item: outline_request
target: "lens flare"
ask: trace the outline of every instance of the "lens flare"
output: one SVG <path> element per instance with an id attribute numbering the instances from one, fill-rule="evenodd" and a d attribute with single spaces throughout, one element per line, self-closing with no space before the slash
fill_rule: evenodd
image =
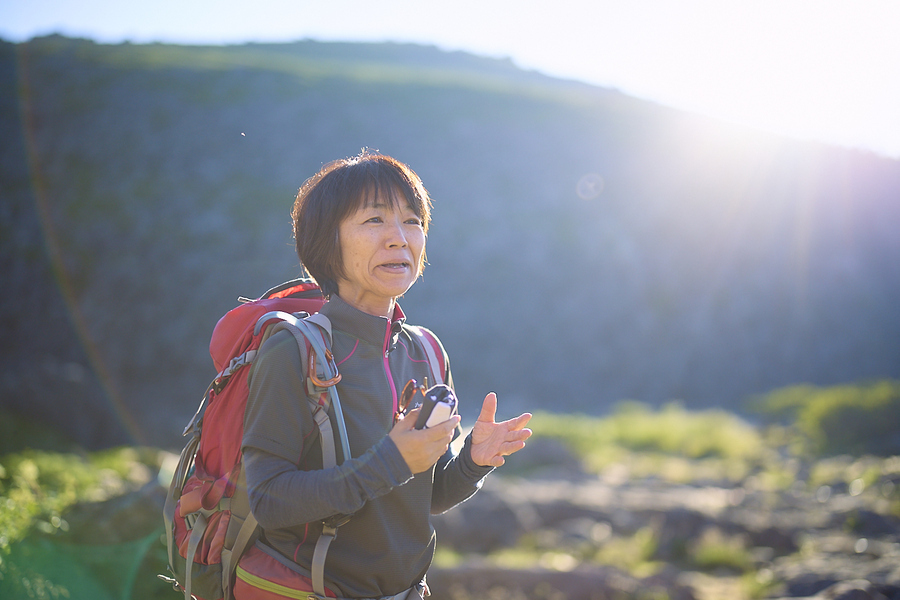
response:
<path id="1" fill-rule="evenodd" d="M 46 182 L 41 171 L 41 156 L 36 137 L 36 120 L 33 91 L 29 77 L 29 61 L 27 44 L 18 44 L 15 48 L 19 111 L 27 161 L 28 177 L 40 224 L 43 245 L 51 266 L 51 272 L 65 304 L 66 313 L 87 356 L 91 367 L 104 393 L 106 402 L 133 443 L 144 444 L 148 441 L 146 434 L 139 425 L 122 399 L 122 395 L 114 378 L 105 364 L 103 355 L 91 334 L 91 328 L 80 308 L 62 258 L 60 240 L 53 221 Z"/>
<path id="2" fill-rule="evenodd" d="M 581 199 L 590 200 L 598 197 L 603 191 L 605 183 L 603 178 L 599 174 L 593 173 L 589 173 L 580 178 L 576 186 L 576 192 Z"/>

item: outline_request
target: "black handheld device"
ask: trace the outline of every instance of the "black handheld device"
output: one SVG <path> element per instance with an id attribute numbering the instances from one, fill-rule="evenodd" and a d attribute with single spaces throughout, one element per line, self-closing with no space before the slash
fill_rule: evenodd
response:
<path id="1" fill-rule="evenodd" d="M 457 400 L 452 390 L 444 384 L 437 384 L 424 392 L 424 399 L 415 426 L 416 429 L 432 427 L 445 421 L 457 413 Z"/>

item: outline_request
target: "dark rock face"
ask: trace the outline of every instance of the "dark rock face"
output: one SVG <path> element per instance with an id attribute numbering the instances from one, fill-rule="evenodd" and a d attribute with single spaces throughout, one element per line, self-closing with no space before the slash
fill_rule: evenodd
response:
<path id="1" fill-rule="evenodd" d="M 131 45 L 108 46 L 56 37 L 0 46 L 0 267 L 5 291 L 0 302 L 0 405 L 58 425 L 88 448 L 131 441 L 172 449 L 214 373 L 206 350 L 213 325 L 242 296 L 253 296 L 298 274 L 288 214 L 296 190 L 325 162 L 372 146 L 412 164 L 436 200 L 426 275 L 402 300 L 410 320 L 433 328 L 450 352 L 463 415 L 471 418 L 486 390 L 498 391 L 502 411 L 545 410 L 599 414 L 626 397 L 658 405 L 676 398 L 690 407 L 737 406 L 746 397 L 800 381 L 822 385 L 900 376 L 900 237 L 900 161 L 775 138 L 750 144 L 742 131 L 617 94 L 522 72 L 508 64 L 412 46 L 336 46 L 306 42 L 288 45 L 194 49 Z M 360 81 L 355 74 L 377 56 L 396 78 Z M 578 185 L 602 179 L 599 197 Z M 330 57 L 334 72 L 321 77 L 321 59 Z"/>

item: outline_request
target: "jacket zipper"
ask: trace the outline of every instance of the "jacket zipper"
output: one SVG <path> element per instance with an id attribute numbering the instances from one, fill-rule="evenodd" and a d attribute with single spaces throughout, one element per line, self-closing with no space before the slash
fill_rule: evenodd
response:
<path id="1" fill-rule="evenodd" d="M 392 404 L 393 408 L 392 417 L 398 413 L 399 409 L 399 402 L 395 385 L 389 364 L 389 351 L 392 328 L 392 324 L 389 320 L 387 324 L 383 347 L 383 363 L 386 376 L 392 396 Z"/>

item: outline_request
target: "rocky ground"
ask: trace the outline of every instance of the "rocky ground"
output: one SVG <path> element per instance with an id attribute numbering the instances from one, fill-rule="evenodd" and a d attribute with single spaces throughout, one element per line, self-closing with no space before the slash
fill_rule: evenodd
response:
<path id="1" fill-rule="evenodd" d="M 900 458 L 831 458 L 832 481 L 810 485 L 810 476 L 802 468 L 794 484 L 778 490 L 767 487 L 757 474 L 734 484 L 715 481 L 675 484 L 658 478 L 633 478 L 614 468 L 601 475 L 589 474 L 555 442 L 535 439 L 509 476 L 490 475 L 480 493 L 453 510 L 436 518 L 439 552 L 429 576 L 433 600 L 738 600 L 748 599 L 900 600 L 900 519 L 897 506 L 900 483 Z M 73 552 L 88 545 L 118 548 L 132 540 L 150 540 L 156 549 L 147 549 L 142 570 L 133 581 L 139 598 L 177 598 L 154 578 L 164 568 L 159 538 L 164 490 L 149 468 L 130 491 L 102 502 L 83 503 L 63 515 L 67 530 L 54 533 L 56 549 L 72 544 Z M 523 472 L 523 461 L 545 466 Z M 855 470 L 861 475 L 847 483 L 846 474 Z M 33 540 L 29 547 L 40 552 L 41 542 Z"/>
<path id="2" fill-rule="evenodd" d="M 882 469 L 878 479 L 867 484 L 860 478 L 848 485 L 839 481 L 811 488 L 801 480 L 785 491 L 769 491 L 751 477 L 739 484 L 674 484 L 655 479 L 630 480 L 615 475 L 591 476 L 560 466 L 526 478 L 490 477 L 481 492 L 460 507 L 438 518 L 439 544 L 459 552 L 458 563 L 433 570 L 430 576 L 435 600 L 568 598 L 579 599 L 659 598 L 708 600 L 748 598 L 900 599 L 900 519 L 891 503 L 900 480 L 900 459 L 870 459 Z M 529 547 L 536 562 L 517 569 L 500 567 L 490 558 L 516 545 Z M 601 556 L 619 567 L 598 565 Z M 636 551 L 642 555 L 628 563 Z"/>

